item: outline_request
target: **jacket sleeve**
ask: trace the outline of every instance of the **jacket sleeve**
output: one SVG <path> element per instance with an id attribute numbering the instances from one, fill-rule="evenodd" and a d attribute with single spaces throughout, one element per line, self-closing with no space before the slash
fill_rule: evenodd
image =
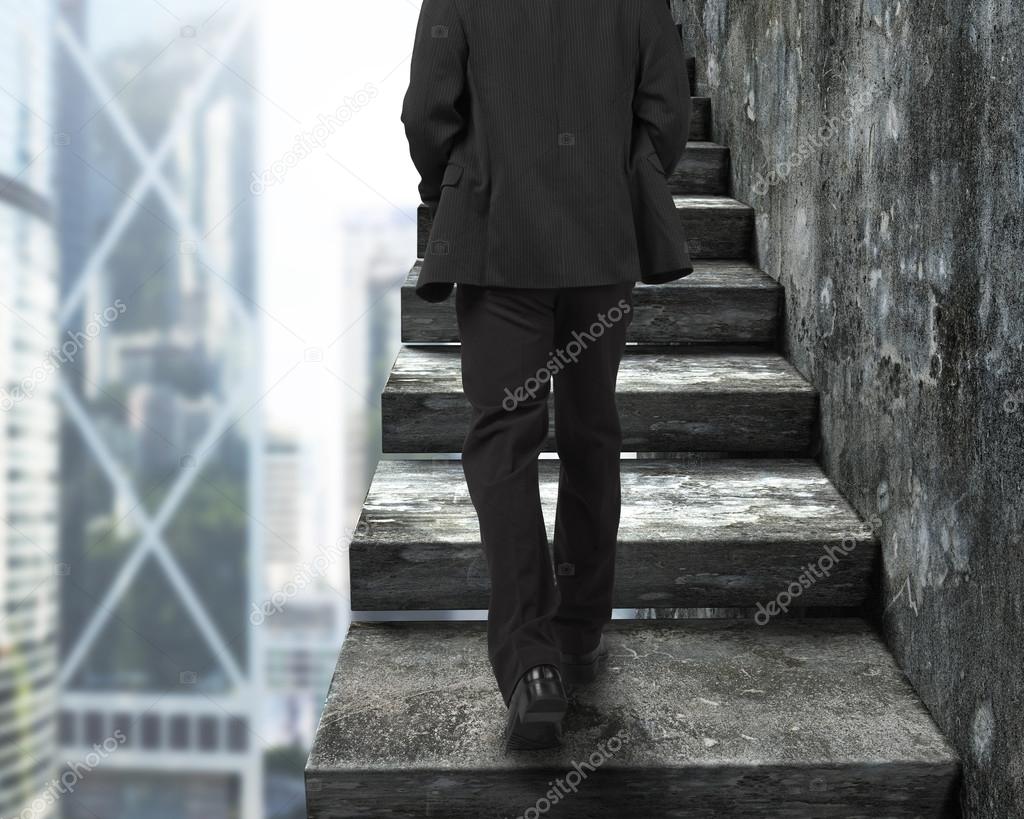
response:
<path id="1" fill-rule="evenodd" d="M 464 126 L 464 118 L 456 106 L 466 86 L 467 41 L 455 0 L 423 0 L 412 53 L 410 83 L 404 99 L 401 117 L 409 144 L 411 158 L 421 177 L 419 188 L 421 201 L 435 208 L 440 195 L 441 181 L 451 150 Z"/>
<path id="2" fill-rule="evenodd" d="M 647 130 L 656 152 L 666 174 L 671 174 L 684 152 L 689 132 L 691 112 L 691 101 L 684 45 L 676 29 L 667 3 L 663 0 L 641 0 L 639 28 L 639 68 L 633 104 L 634 115 Z"/>

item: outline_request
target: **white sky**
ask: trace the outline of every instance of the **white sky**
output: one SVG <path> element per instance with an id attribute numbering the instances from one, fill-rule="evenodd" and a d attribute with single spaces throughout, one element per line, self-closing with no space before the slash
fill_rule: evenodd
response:
<path id="1" fill-rule="evenodd" d="M 364 334 L 368 313 L 362 270 L 345 271 L 344 223 L 354 215 L 392 216 L 398 208 L 402 219 L 414 220 L 418 178 L 410 158 L 400 115 L 409 75 L 409 61 L 420 4 L 415 0 L 265 0 L 262 19 L 261 76 L 254 81 L 262 95 L 261 167 L 266 168 L 293 149 L 297 136 L 311 132 L 321 116 L 331 115 L 350 97 L 372 85 L 378 92 L 370 102 L 261 195 L 263 286 L 261 301 L 266 310 L 266 384 L 269 390 L 262 408 L 271 425 L 301 431 L 319 476 L 311 482 L 321 510 L 316 529 L 318 542 L 332 542 L 355 523 L 359 510 L 338 505 L 352 494 L 347 482 L 362 483 L 347 455 L 362 444 L 363 430 L 346 431 L 345 418 L 380 403 L 366 383 Z M 324 363 L 302 362 L 309 348 L 324 350 Z M 408 264 L 415 259 L 415 242 L 410 235 Z M 330 346 L 347 329 L 342 341 Z"/>
<path id="2" fill-rule="evenodd" d="M 305 347 L 327 347 L 350 321 L 362 313 L 362 288 L 357 282 L 350 292 L 342 288 L 342 225 L 347 215 L 369 210 L 386 214 L 396 207 L 412 216 L 417 201 L 417 176 L 411 162 L 400 118 L 402 100 L 408 83 L 411 48 L 420 5 L 413 0 L 266 0 L 263 26 L 262 75 L 256 82 L 264 98 L 261 140 L 264 168 L 293 148 L 297 136 L 313 129 L 321 115 L 331 114 L 349 97 L 372 83 L 378 95 L 308 156 L 261 196 L 263 220 L 264 303 L 274 315 L 268 322 L 268 383 L 293 366 Z M 276 389 L 267 399 L 272 416 L 309 418 L 311 407 L 321 403 L 326 375 L 309 367 L 288 377 L 289 389 Z M 409 245 L 409 264 L 414 260 L 415 246 Z"/>
<path id="3" fill-rule="evenodd" d="M 372 314 L 365 302 L 364 270 L 345 270 L 344 224 L 353 217 L 394 218 L 414 226 L 418 177 L 410 160 L 400 113 L 408 81 L 412 44 L 420 7 L 419 0 L 223 0 L 113 0 L 90 0 L 89 46 L 98 52 L 145 37 L 158 60 L 164 40 L 173 48 L 187 47 L 176 39 L 186 25 L 199 29 L 197 44 L 217 50 L 213 43 L 203 43 L 203 22 L 217 18 L 207 31 L 221 30 L 247 6 L 256 9 L 260 35 L 258 74 L 244 79 L 253 85 L 260 99 L 258 172 L 294 150 L 297 138 L 308 133 L 360 91 L 375 88 L 376 96 L 259 196 L 261 288 L 258 300 L 264 321 L 265 396 L 260 408 L 270 427 L 299 431 L 313 449 L 322 497 L 339 497 L 335 481 L 347 471 L 345 463 L 338 463 L 345 412 L 379 404 L 377 394 L 365 384 L 364 324 Z M 406 256 L 410 266 L 415 256 L 414 234 L 410 234 Z M 323 350 L 324 363 L 308 361 L 310 350 Z"/>

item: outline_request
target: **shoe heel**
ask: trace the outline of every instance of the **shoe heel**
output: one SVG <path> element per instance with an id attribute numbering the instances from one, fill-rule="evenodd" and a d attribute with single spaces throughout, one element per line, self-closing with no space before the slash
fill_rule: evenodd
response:
<path id="1" fill-rule="evenodd" d="M 563 716 L 566 710 L 566 698 L 563 686 L 559 681 L 550 679 L 530 681 L 519 698 L 517 705 L 517 716 L 522 723 L 552 722 L 558 722 Z"/>

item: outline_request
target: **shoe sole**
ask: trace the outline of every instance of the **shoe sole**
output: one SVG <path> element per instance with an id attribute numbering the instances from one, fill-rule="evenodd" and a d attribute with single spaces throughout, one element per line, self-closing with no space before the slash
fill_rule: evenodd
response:
<path id="1" fill-rule="evenodd" d="M 567 707 L 563 686 L 555 680 L 546 679 L 533 681 L 517 686 L 510 704 L 505 729 L 505 750 L 532 750 L 552 747 L 559 744 L 561 739 L 561 722 Z"/>

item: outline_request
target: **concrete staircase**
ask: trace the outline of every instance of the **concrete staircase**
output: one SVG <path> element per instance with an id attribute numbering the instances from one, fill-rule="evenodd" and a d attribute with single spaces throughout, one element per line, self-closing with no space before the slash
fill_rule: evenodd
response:
<path id="1" fill-rule="evenodd" d="M 937 729 L 865 614 L 874 598 L 879 542 L 814 462 L 817 393 L 775 349 L 782 295 L 779 285 L 752 264 L 753 209 L 729 197 L 729 148 L 710 142 L 710 101 L 695 96 L 692 141 L 670 179 L 698 268 L 691 277 L 666 285 L 636 287 L 636 310 L 619 378 L 618 398 L 625 436 L 615 605 L 648 617 L 614 621 L 606 632 L 611 652 L 598 682 L 573 694 L 561 748 L 504 756 L 500 745 L 505 708 L 488 665 L 485 622 L 439 621 L 428 612 L 487 608 L 489 584 L 476 520 L 459 462 L 441 455 L 460 452 L 469 413 L 460 382 L 454 300 L 430 305 L 414 295 L 415 266 L 402 292 L 403 346 L 382 397 L 384 459 L 377 469 L 350 552 L 354 624 L 345 642 L 306 770 L 308 816 L 320 819 L 348 817 L 873 817 L 955 817 L 960 761 Z M 557 463 L 541 460 L 541 491 L 547 521 L 554 520 Z M 720 618 L 649 619 L 649 615 L 682 610 Z M 420 255 L 430 232 L 425 209 L 420 209 Z M 395 622 L 373 621 L 378 612 L 399 613 Z M 431 459 L 401 458 L 414 453 L 438 453 Z"/>

